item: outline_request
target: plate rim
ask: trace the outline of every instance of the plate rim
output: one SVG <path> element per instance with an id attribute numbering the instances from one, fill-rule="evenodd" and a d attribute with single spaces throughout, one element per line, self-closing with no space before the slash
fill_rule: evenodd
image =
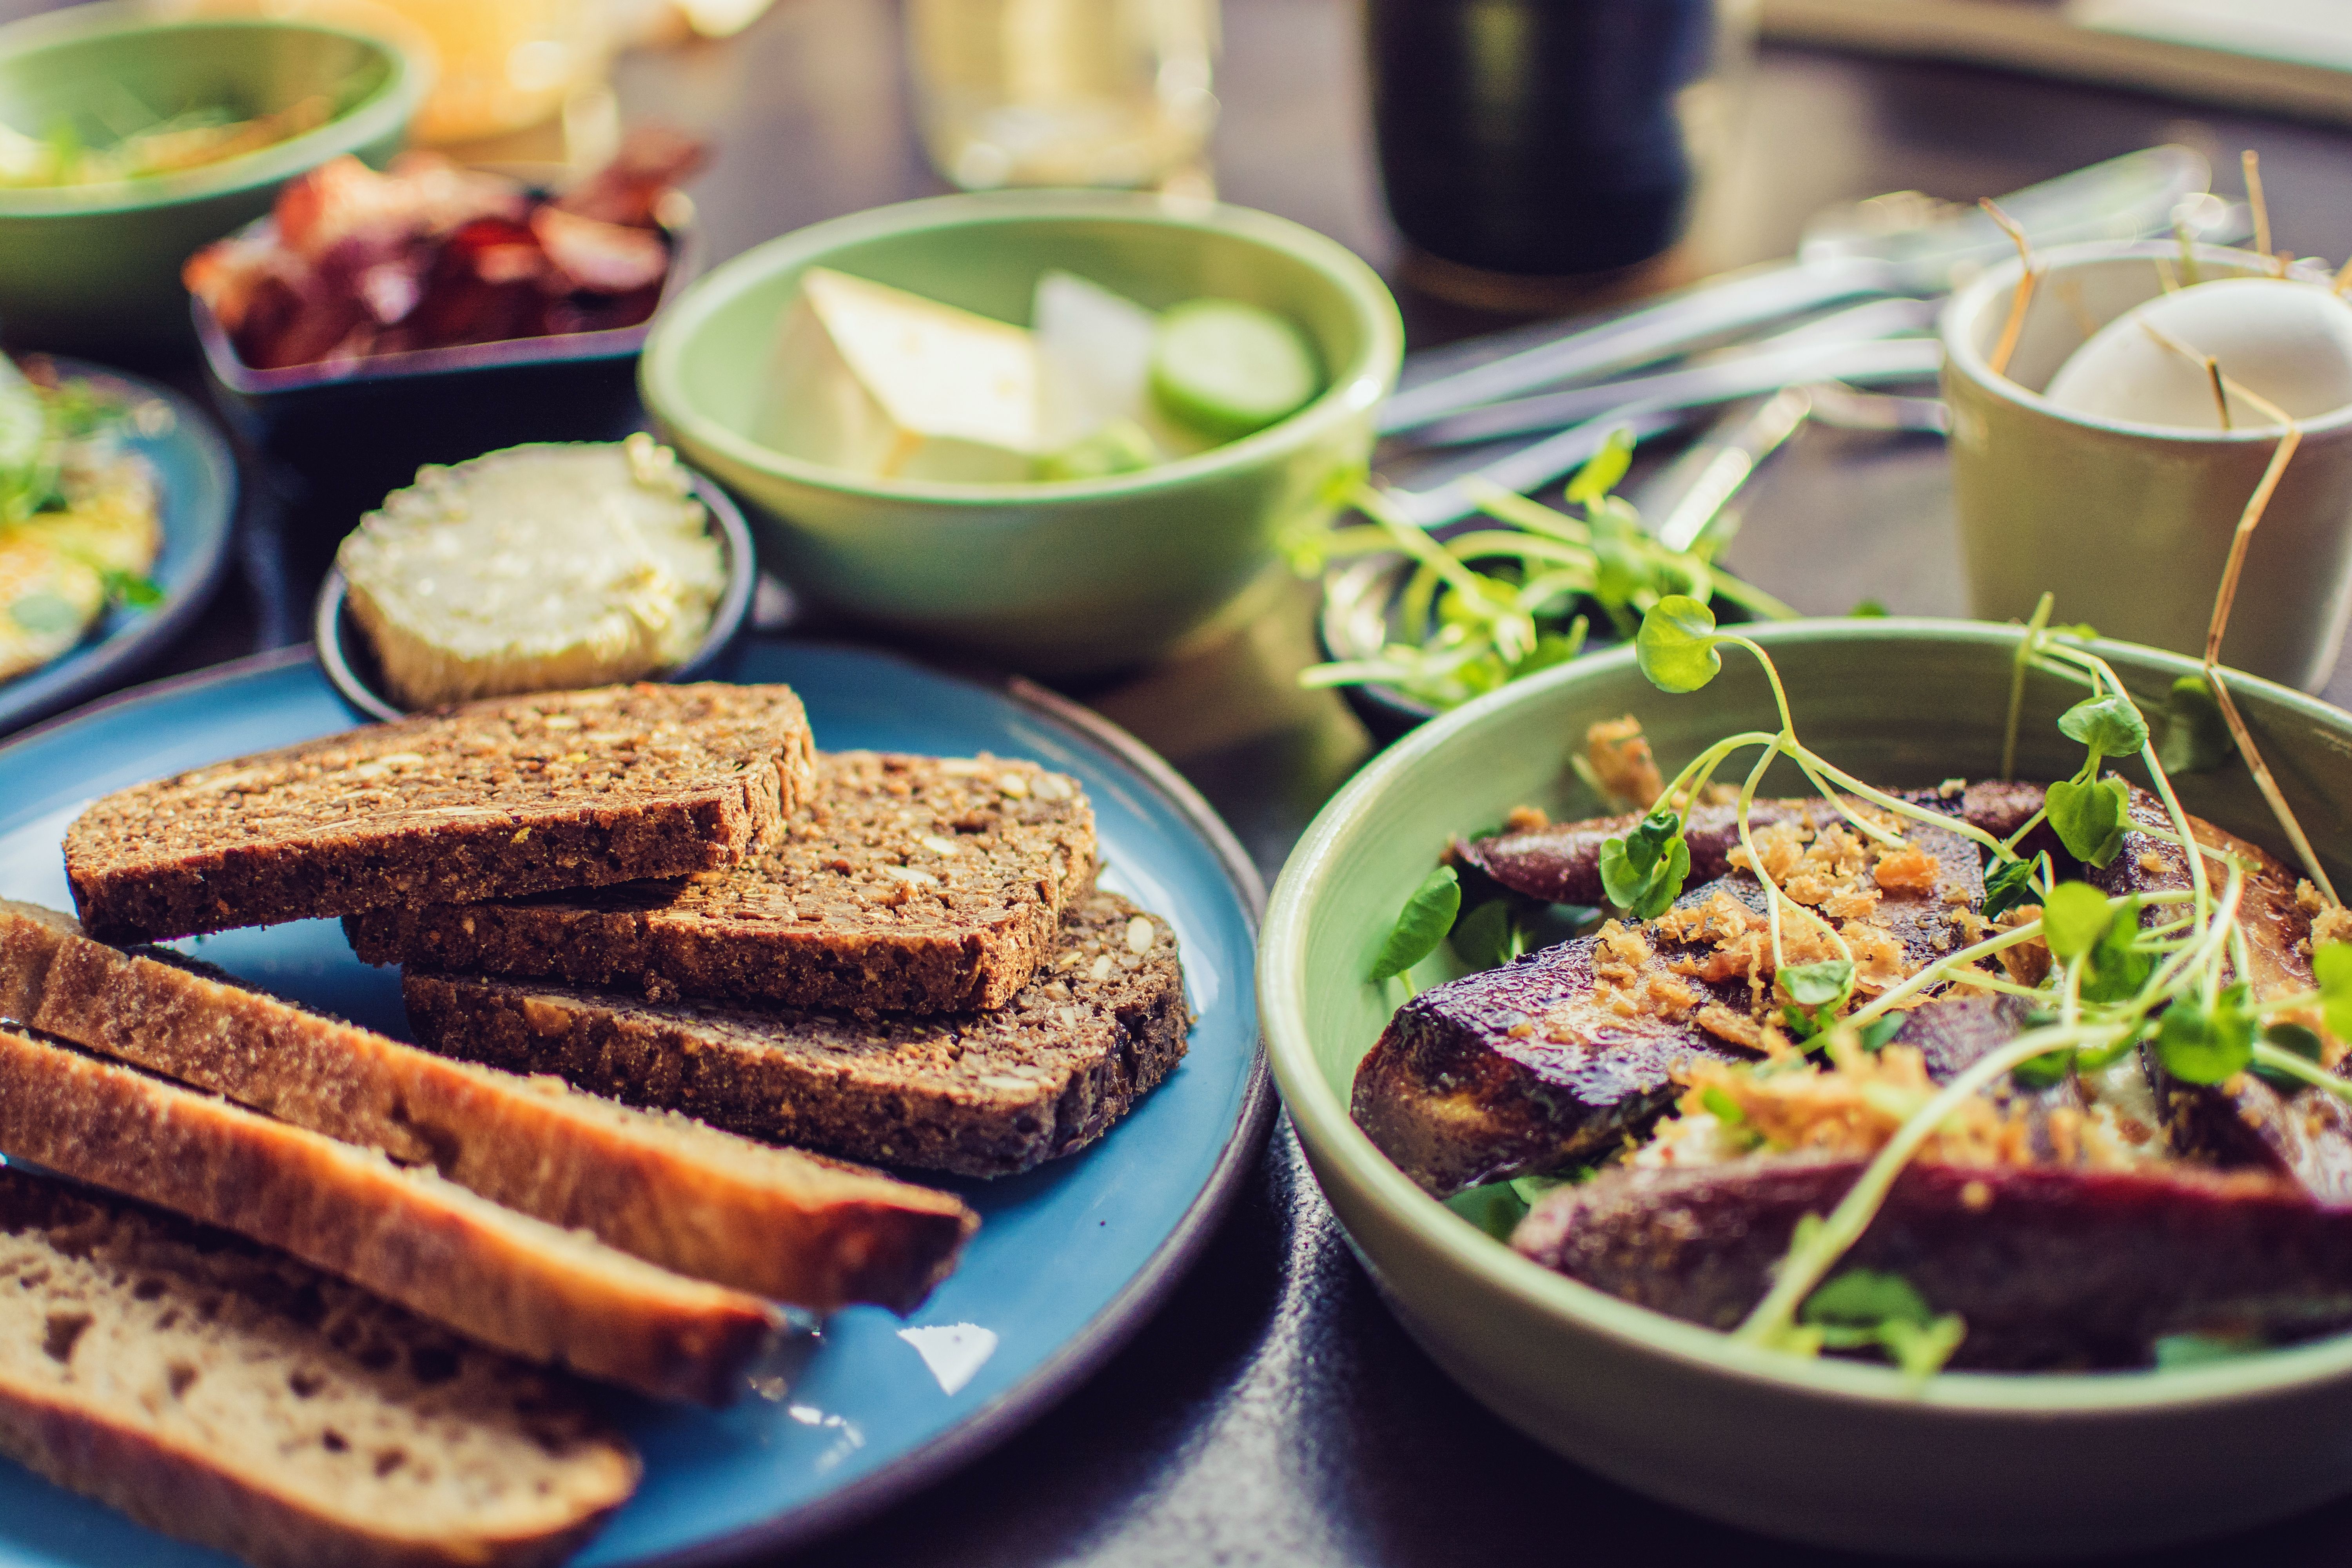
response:
<path id="1" fill-rule="evenodd" d="M 184 437 L 217 481 L 220 500 L 216 516 L 189 527 L 197 537 L 197 551 L 183 588 L 149 612 L 110 636 L 79 642 L 44 665 L 0 687 L 0 730 L 22 721 L 26 725 L 5 738 L 8 744 L 60 717 L 71 717 L 127 667 L 134 668 L 188 629 L 215 596 L 225 576 L 236 530 L 242 485 L 232 450 L 225 436 L 198 401 L 175 386 L 79 356 L 44 354 L 64 374 L 120 383 L 172 408 L 175 439 Z M 163 509 L 168 513 L 172 498 L 165 496 Z M 44 690 L 44 678 L 55 683 Z"/>
<path id="2" fill-rule="evenodd" d="M 1238 1195 L 1271 1135 L 1276 1105 L 1261 1019 L 1237 1113 L 1210 1174 L 1171 1229 L 1108 1303 L 1025 1376 L 980 1409 L 867 1475 L 772 1517 L 670 1552 L 630 1560 L 628 1568 L 718 1568 L 764 1554 L 798 1550 L 852 1527 L 978 1460 L 1056 1406 L 1131 1341 L 1193 1266 Z M 1101 714 L 1024 676 L 986 676 L 949 668 L 898 652 L 830 639 L 752 636 L 742 646 L 768 643 L 844 653 L 909 667 L 928 676 L 981 689 L 1027 709 L 1108 752 L 1166 800 L 1207 846 L 1242 905 L 1254 952 L 1267 903 L 1263 877 L 1230 828 L 1193 786 L 1155 751 Z M 71 724 L 121 708 L 317 660 L 312 645 L 302 642 L 127 688 L 27 728 L 0 742 L 0 762 Z M 1255 1001 L 1255 975 L 1244 989 Z"/>

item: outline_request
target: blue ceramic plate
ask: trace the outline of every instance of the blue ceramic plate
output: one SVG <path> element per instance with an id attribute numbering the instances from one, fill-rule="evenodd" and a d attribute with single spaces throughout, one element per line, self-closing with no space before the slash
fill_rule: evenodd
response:
<path id="1" fill-rule="evenodd" d="M 950 1183 L 983 1216 L 961 1267 L 910 1321 L 856 1307 L 782 1348 L 732 1409 L 716 1413 L 616 1397 L 613 1404 L 646 1458 L 645 1484 L 578 1563 L 715 1563 L 793 1545 L 866 1514 L 978 1455 L 1058 1399 L 1139 1326 L 1205 1237 L 1263 1142 L 1273 1107 L 1260 1062 L 1253 975 L 1257 879 L 1225 828 L 1163 763 L 1104 721 L 1032 687 L 982 687 L 872 652 L 761 641 L 743 649 L 740 679 L 790 682 L 804 699 L 820 746 L 1029 757 L 1079 778 L 1093 799 L 1108 886 L 1166 916 L 1179 934 L 1195 1027 L 1181 1068 L 1094 1147 L 1020 1178 Z M 0 748 L 0 895 L 68 905 L 58 844 L 71 817 L 94 795 L 152 777 L 349 727 L 349 714 L 304 647 L 131 693 Z M 226 1561 L 148 1532 L 101 1508 L 0 1462 L 0 1566 L 188 1568 Z M 357 963 L 333 921 L 310 921 L 194 940 L 188 950 L 310 1005 L 403 1033 L 397 979 Z"/>
<path id="2" fill-rule="evenodd" d="M 118 605 L 100 619 L 82 643 L 46 666 L 0 688 L 0 731 L 10 730 L 90 698 L 132 675 L 141 663 L 184 628 L 208 602 L 218 584 L 230 542 L 236 483 L 234 464 L 223 437 L 194 403 L 166 386 L 62 356 L 54 362 L 62 376 L 84 379 L 142 414 L 145 431 L 127 443 L 151 464 L 157 478 L 163 538 L 160 558 L 151 576 L 164 595 L 162 603 L 142 610 Z"/>

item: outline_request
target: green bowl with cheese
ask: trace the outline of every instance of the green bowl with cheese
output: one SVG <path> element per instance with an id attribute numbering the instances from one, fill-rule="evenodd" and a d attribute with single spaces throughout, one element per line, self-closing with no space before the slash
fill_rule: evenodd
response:
<path id="1" fill-rule="evenodd" d="M 1403 342 L 1396 304 L 1374 271 L 1343 246 L 1291 222 L 1245 208 L 1123 193 L 1055 191 L 948 196 L 885 207 L 808 227 L 752 249 L 702 278 L 658 319 L 640 362 L 640 391 L 666 441 L 743 501 L 768 566 L 797 593 L 906 640 L 1047 676 L 1101 672 L 1150 660 L 1205 627 L 1276 563 L 1280 538 L 1327 515 L 1347 482 L 1367 469 L 1374 411 L 1393 386 Z M 1325 388 L 1302 408 L 1255 434 L 1139 472 L 1092 480 L 967 483 L 867 479 L 781 451 L 760 438 L 788 315 L 807 268 L 827 268 L 1009 322 L 1026 322 L 1038 278 L 1050 271 L 1072 272 L 1156 310 L 1203 297 L 1238 300 L 1281 315 L 1306 334 L 1323 363 Z"/>

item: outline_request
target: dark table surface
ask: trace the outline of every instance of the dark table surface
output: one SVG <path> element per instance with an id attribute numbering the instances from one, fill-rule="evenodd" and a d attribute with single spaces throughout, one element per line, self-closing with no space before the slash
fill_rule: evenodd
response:
<path id="1" fill-rule="evenodd" d="M 805 1565 L 1143 1565 L 1240 1563 L 1490 1565 L 1604 1560 L 1821 1562 L 1834 1555 L 1764 1542 L 1640 1499 L 1565 1464 L 1475 1405 L 1406 1337 L 1378 1300 L 1285 1130 L 1276 1130 L 1255 1176 L 1186 1279 L 1134 1342 L 1066 1402 L 964 1472 L 793 1558 Z M 1685 269 L 1728 268 L 1789 254 L 1806 216 L 1823 205 L 1908 187 L 1958 200 L 1996 194 L 2158 141 L 2199 145 L 2234 193 L 2238 150 L 2259 150 L 2281 247 L 2338 259 L 2352 250 L 2352 133 L 1973 69 L 1766 48 L 1747 84 L 1742 131 L 1703 208 Z M 940 189 L 909 126 L 894 0 L 785 0 L 739 39 L 626 56 L 616 77 L 625 117 L 662 119 L 709 135 L 720 158 L 695 187 L 714 261 L 799 225 Z M 1221 644 L 1079 696 L 1166 754 L 1224 815 L 1269 880 L 1318 806 L 1370 754 L 1372 742 L 1335 695 L 1299 691 L 1294 676 L 1314 658 L 1311 588 L 1297 586 Z M 1803 611 L 1839 615 L 1870 596 L 1898 613 L 1965 614 L 1943 451 L 1937 440 L 1814 430 L 1759 478 L 1729 564 Z M 1402 247 L 1383 211 L 1370 152 L 1353 6 L 1345 0 L 1227 0 L 1213 175 L 1223 197 L 1293 217 L 1343 240 L 1394 276 Z M 316 514 L 274 476 L 250 473 L 238 569 L 205 622 L 147 673 L 170 673 L 301 639 L 315 581 L 352 516 Z M 2145 1562 L 2352 1563 L 2352 1501 L 2248 1536 Z M 1403 292 L 1416 347 L 1500 324 Z M 2352 700 L 2352 664 L 2342 664 L 2326 694 Z M 0 17 L 44 7 L 35 0 L 0 0 Z"/>

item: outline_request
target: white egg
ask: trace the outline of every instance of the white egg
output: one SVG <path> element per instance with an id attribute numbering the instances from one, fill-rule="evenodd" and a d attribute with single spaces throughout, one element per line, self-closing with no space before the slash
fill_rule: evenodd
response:
<path id="1" fill-rule="evenodd" d="M 2217 431 L 2222 426 L 2202 355 L 2214 357 L 2224 375 L 2273 403 L 2297 420 L 2313 418 L 2352 405 L 2352 307 L 2322 284 L 2245 277 L 2189 286 L 2147 301 L 2109 323 L 2077 349 L 2059 369 L 2043 395 L 2062 409 L 2088 417 L 2200 431 Z M 2229 401 L 2232 429 L 2273 428 L 2274 420 L 2233 392 Z M 2193 360 L 2159 342 L 2151 329 L 2200 356 Z"/>

